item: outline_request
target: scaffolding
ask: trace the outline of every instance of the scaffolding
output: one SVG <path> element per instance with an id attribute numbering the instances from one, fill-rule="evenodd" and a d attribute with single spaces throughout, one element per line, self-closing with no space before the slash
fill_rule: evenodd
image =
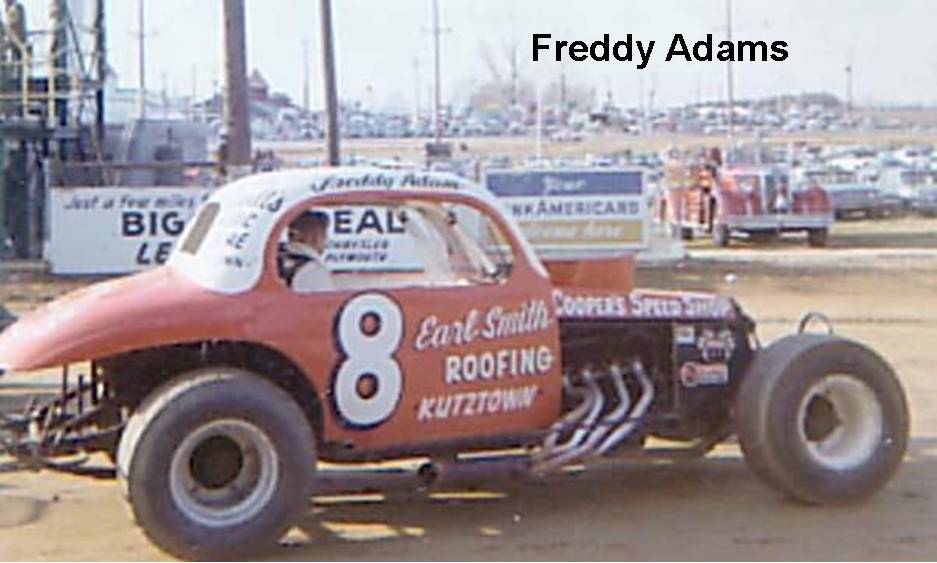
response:
<path id="1" fill-rule="evenodd" d="M 35 258 L 41 256 L 44 225 L 44 205 L 48 174 L 53 167 L 70 162 L 103 162 L 101 146 L 104 134 L 104 88 L 108 70 L 105 46 L 104 0 L 50 0 L 46 28 L 29 29 L 26 19 L 26 11 L 21 0 L 4 0 L 3 24 L 0 30 L 0 160 L 3 170 L 0 180 L 0 257 L 13 255 L 25 258 Z"/>
<path id="2" fill-rule="evenodd" d="M 58 132 L 55 136 L 58 140 L 77 139 L 82 128 L 90 127 L 95 135 L 103 134 L 104 110 L 104 88 L 107 75 L 103 0 L 93 0 L 94 13 L 90 18 L 74 13 L 76 9 L 84 11 L 85 2 L 78 0 L 53 0 L 50 5 L 47 29 L 28 30 L 22 18 L 22 5 L 15 1 L 6 11 L 2 39 L 2 55 L 0 59 L 0 114 L 5 121 L 20 120 Z"/>

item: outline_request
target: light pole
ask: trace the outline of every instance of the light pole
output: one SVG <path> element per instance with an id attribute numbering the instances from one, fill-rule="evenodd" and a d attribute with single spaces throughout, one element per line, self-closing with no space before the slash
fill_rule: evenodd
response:
<path id="1" fill-rule="evenodd" d="M 441 36 L 446 30 L 442 29 L 440 25 L 439 10 L 438 0 L 432 0 L 433 24 L 432 32 L 434 40 L 434 89 L 433 112 L 434 138 L 436 144 L 438 145 L 442 142 L 443 125 L 441 115 L 441 64 L 440 41 Z"/>

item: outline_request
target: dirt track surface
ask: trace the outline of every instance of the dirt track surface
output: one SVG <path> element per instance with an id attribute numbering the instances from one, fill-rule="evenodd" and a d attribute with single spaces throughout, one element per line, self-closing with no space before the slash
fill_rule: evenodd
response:
<path id="1" fill-rule="evenodd" d="M 937 393 L 937 232 L 937 222 L 918 220 L 837 224 L 829 250 L 806 249 L 797 238 L 757 247 L 743 243 L 723 251 L 701 242 L 690 245 L 695 259 L 677 266 L 638 272 L 641 286 L 710 290 L 734 294 L 760 323 L 759 333 L 765 342 L 793 329 L 802 310 L 819 309 L 828 313 L 839 332 L 872 345 L 894 365 L 910 397 L 913 436 L 908 457 L 896 478 L 879 494 L 859 507 L 805 507 L 782 498 L 755 479 L 734 445 L 722 446 L 703 460 L 679 464 L 617 463 L 537 481 L 505 483 L 470 495 L 381 499 L 369 497 L 321 498 L 313 506 L 286 543 L 268 554 L 275 559 L 549 560 L 570 559 L 933 559 L 937 549 Z M 20 472 L 0 475 L 0 559 L 115 559 L 140 560 L 164 558 L 134 525 L 114 481 Z M 25 308 L 32 297 L 53 295 L 79 282 L 55 283 L 22 280 L 0 284 L 0 297 L 15 309 Z"/>

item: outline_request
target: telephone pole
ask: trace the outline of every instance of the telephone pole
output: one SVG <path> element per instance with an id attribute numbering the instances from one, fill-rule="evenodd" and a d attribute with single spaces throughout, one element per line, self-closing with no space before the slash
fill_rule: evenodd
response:
<path id="1" fill-rule="evenodd" d="M 421 95 L 420 72 L 420 63 L 419 58 L 415 57 L 413 59 L 414 85 L 414 93 L 413 120 L 414 128 L 418 127 L 420 114 L 420 99 Z"/>
<path id="2" fill-rule="evenodd" d="M 433 22 L 433 26 L 432 31 L 434 39 L 434 96 L 433 119 L 435 138 L 435 142 L 437 145 L 441 143 L 443 130 L 443 125 L 441 115 L 441 73 L 440 40 L 441 35 L 446 31 L 440 27 L 439 10 L 438 0 L 432 0 Z"/>
<path id="3" fill-rule="evenodd" d="M 311 111 L 310 100 L 310 71 L 309 48 L 309 40 L 304 39 L 302 43 L 303 55 L 303 109 L 307 114 Z"/>
<path id="4" fill-rule="evenodd" d="M 332 25 L 331 0 L 320 0 L 320 31 L 323 66 L 323 82 L 325 93 L 325 117 L 326 125 L 325 129 L 327 150 L 327 161 L 330 166 L 339 166 L 341 162 L 340 153 L 338 102 L 334 55 L 333 32 Z"/>
<path id="5" fill-rule="evenodd" d="M 251 162 L 251 147 L 248 94 L 246 72 L 245 5 L 244 0 L 224 0 L 223 6 L 224 16 L 224 74 L 225 78 L 224 93 L 224 118 L 227 137 L 227 164 L 231 166 L 249 166 Z"/>
<path id="6" fill-rule="evenodd" d="M 727 117 L 727 127 L 730 146 L 734 145 L 734 86 L 733 67 L 731 61 L 727 61 L 727 96 L 728 100 Z M 727 41 L 732 43 L 732 0 L 726 0 L 726 17 Z"/>
<path id="7" fill-rule="evenodd" d="M 138 32 L 137 36 L 138 42 L 138 112 L 140 120 L 146 119 L 146 84 L 145 61 L 145 42 L 146 38 L 145 21 L 145 11 L 144 0 L 138 0 Z"/>
<path id="8" fill-rule="evenodd" d="M 853 60 L 852 53 L 850 50 L 847 65 L 844 70 L 846 77 L 846 119 L 850 120 L 853 108 Z"/>

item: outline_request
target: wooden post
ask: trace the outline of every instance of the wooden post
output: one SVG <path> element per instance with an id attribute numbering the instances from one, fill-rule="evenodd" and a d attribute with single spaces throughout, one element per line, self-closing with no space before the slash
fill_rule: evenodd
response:
<path id="1" fill-rule="evenodd" d="M 235 167 L 245 167 L 251 165 L 251 139 L 249 115 L 249 103 L 247 83 L 246 58 L 245 0 L 224 0 L 223 6 L 224 58 L 225 85 L 224 94 L 224 119 L 227 138 L 226 164 Z"/>
<path id="2" fill-rule="evenodd" d="M 323 83 L 325 91 L 325 134 L 327 150 L 327 161 L 330 166 L 339 166 L 341 162 L 340 151 L 338 103 L 334 53 L 334 48 L 331 12 L 331 0 L 320 0 L 320 31 L 323 66 Z"/>

